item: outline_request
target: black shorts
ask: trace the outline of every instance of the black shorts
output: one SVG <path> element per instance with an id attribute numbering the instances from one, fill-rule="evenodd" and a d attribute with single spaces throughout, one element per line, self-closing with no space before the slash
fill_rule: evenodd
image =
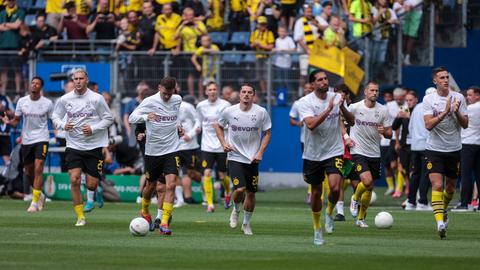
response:
<path id="1" fill-rule="evenodd" d="M 201 167 L 197 149 L 192 149 L 190 150 L 182 150 L 178 152 L 178 155 L 180 159 L 181 169 L 182 167 L 182 171 L 185 175 L 187 172 L 187 170 L 195 170 L 201 172 Z"/>
<path id="2" fill-rule="evenodd" d="M 38 142 L 33 144 L 27 145 L 23 145 L 21 146 L 22 158 L 24 165 L 30 164 L 34 162 L 35 159 L 45 160 L 48 152 L 48 142 Z"/>
<path id="3" fill-rule="evenodd" d="M 354 166 L 355 171 L 359 178 L 360 180 L 360 175 L 365 172 L 369 171 L 372 175 L 373 180 L 380 179 L 381 163 L 380 158 L 375 158 L 367 157 L 362 155 L 354 154 L 356 155 L 352 155 L 352 160 L 354 163 L 355 168 Z"/>
<path id="4" fill-rule="evenodd" d="M 245 187 L 248 191 L 256 193 L 258 189 L 259 176 L 258 163 L 254 163 L 248 164 L 230 160 L 228 163 L 230 177 L 231 177 L 234 187 L 234 189 Z"/>
<path id="5" fill-rule="evenodd" d="M 66 154 L 66 163 L 68 170 L 72 169 L 79 168 L 84 172 L 89 175 L 93 177 L 100 178 L 102 174 L 104 161 L 103 158 L 102 147 L 90 150 L 82 151 L 70 148 L 66 148 L 65 152 Z"/>
<path id="6" fill-rule="evenodd" d="M 296 17 L 297 13 L 297 4 L 295 3 L 293 4 L 282 4 L 281 7 L 281 16 L 287 17 Z"/>
<path id="7" fill-rule="evenodd" d="M 227 153 L 222 153 L 224 152 L 218 153 L 202 151 L 201 153 L 202 157 L 202 161 L 201 165 L 203 169 L 212 169 L 214 164 L 216 164 L 218 172 L 226 172 L 227 170 L 226 166 L 227 164 Z"/>
<path id="8" fill-rule="evenodd" d="M 450 152 L 440 152 L 428 150 L 425 151 L 426 167 L 428 174 L 433 173 L 439 173 L 445 175 L 446 177 L 455 179 L 459 177 L 460 157 L 460 151 Z"/>
<path id="9" fill-rule="evenodd" d="M 0 135 L 0 154 L 3 156 L 9 156 L 11 152 L 11 143 L 10 136 L 8 135 Z"/>
<path id="10" fill-rule="evenodd" d="M 391 139 L 390 144 L 388 151 L 389 163 L 393 161 L 398 161 L 396 160 L 400 157 L 399 156 L 395 149 L 395 140 L 392 140 Z M 388 166 L 390 165 L 385 165 Z"/>
<path id="11" fill-rule="evenodd" d="M 145 176 L 147 181 L 152 182 L 160 181 L 161 183 L 165 183 L 165 175 L 171 174 L 178 175 L 178 171 L 180 167 L 180 158 L 177 152 L 173 152 L 175 153 L 170 153 L 165 155 L 159 156 L 153 156 L 145 155 Z"/>
<path id="12" fill-rule="evenodd" d="M 382 162 L 385 167 L 389 167 L 391 162 L 391 160 L 389 152 L 390 146 L 381 146 L 380 149 L 381 154 L 381 158 Z"/>
<path id="13" fill-rule="evenodd" d="M 342 175 L 341 171 L 343 167 L 344 162 L 341 156 L 334 157 L 321 161 L 313 161 L 305 159 L 303 161 L 303 169 L 304 181 L 312 185 L 319 185 L 323 182 L 325 178 L 325 174 L 329 175 L 334 174 Z"/>
<path id="14" fill-rule="evenodd" d="M 409 175 L 411 164 L 410 159 L 411 161 L 411 154 L 410 145 L 406 145 L 401 147 L 399 158 L 400 156 L 400 162 L 406 173 Z"/>

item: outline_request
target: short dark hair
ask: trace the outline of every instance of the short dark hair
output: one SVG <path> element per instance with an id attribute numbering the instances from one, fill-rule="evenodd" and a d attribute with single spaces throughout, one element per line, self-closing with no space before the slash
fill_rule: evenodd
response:
<path id="1" fill-rule="evenodd" d="M 343 84 L 340 84 L 336 86 L 335 85 L 334 92 L 340 92 L 346 94 L 344 95 L 348 95 L 350 94 L 350 90 L 348 86 L 346 84 L 342 83 Z"/>
<path id="2" fill-rule="evenodd" d="M 209 80 L 205 86 L 205 88 L 206 88 L 211 85 L 213 84 L 214 85 L 218 86 L 218 85 L 215 81 L 211 80 L 210 81 Z"/>
<path id="3" fill-rule="evenodd" d="M 316 78 L 316 74 L 320 73 L 321 72 L 325 73 L 326 75 L 326 72 L 324 70 L 318 69 L 313 71 L 309 74 L 309 83 L 313 83 L 314 82 Z"/>
<path id="4" fill-rule="evenodd" d="M 170 90 L 175 90 L 177 82 L 175 78 L 170 76 L 166 76 L 168 77 L 164 77 L 160 82 L 160 85 L 164 87 L 165 89 Z"/>
<path id="5" fill-rule="evenodd" d="M 448 71 L 444 66 L 440 66 L 435 68 L 432 70 L 432 78 L 436 78 L 434 77 L 438 74 L 437 73 L 445 71 L 448 72 Z"/>
<path id="6" fill-rule="evenodd" d="M 333 3 L 330 1 L 326 1 L 324 2 L 320 5 L 324 8 L 327 6 L 333 6 Z"/>
<path id="7" fill-rule="evenodd" d="M 385 96 L 385 94 L 389 94 L 393 96 L 393 90 L 391 89 L 387 89 L 389 90 L 385 90 L 382 92 L 382 96 Z"/>
<path id="8" fill-rule="evenodd" d="M 93 81 L 89 81 L 87 84 L 87 87 L 91 89 L 92 87 L 97 86 L 98 86 L 98 83 L 97 83 Z"/>
<path id="9" fill-rule="evenodd" d="M 480 95 L 480 87 L 475 85 L 469 87 L 468 86 L 467 91 L 469 90 L 473 90 L 475 94 Z"/>
<path id="10" fill-rule="evenodd" d="M 256 93 L 256 90 L 254 86 L 253 85 L 253 84 L 246 82 L 242 84 L 241 83 L 240 89 L 245 86 L 250 87 L 253 89 L 254 93 Z"/>
<path id="11" fill-rule="evenodd" d="M 63 7 L 63 8 L 69 10 L 67 9 L 75 8 L 76 6 L 75 2 L 73 1 L 69 1 L 71 2 L 66 2 Z"/>
<path id="12" fill-rule="evenodd" d="M 41 77 L 37 76 L 34 76 L 31 81 L 33 82 L 33 80 L 39 80 L 41 84 L 42 88 L 44 85 L 44 81 Z"/>
<path id="13" fill-rule="evenodd" d="M 414 90 L 408 90 L 407 93 L 407 95 L 411 95 L 417 98 L 418 98 L 417 92 Z"/>
<path id="14" fill-rule="evenodd" d="M 46 14 L 42 11 L 40 11 L 36 14 L 35 19 L 39 19 L 37 18 L 42 17 L 46 18 Z"/>
<path id="15" fill-rule="evenodd" d="M 367 85 L 373 84 L 378 86 L 380 84 L 375 80 L 372 80 L 368 81 L 365 85 L 365 89 L 369 86 Z"/>

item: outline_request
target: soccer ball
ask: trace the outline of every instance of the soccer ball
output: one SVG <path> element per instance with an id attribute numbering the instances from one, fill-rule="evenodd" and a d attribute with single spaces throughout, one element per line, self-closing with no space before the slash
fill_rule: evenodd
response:
<path id="1" fill-rule="evenodd" d="M 375 216 L 375 224 L 377 228 L 383 229 L 387 229 L 392 227 L 394 221 L 392 215 L 389 213 L 384 211 L 379 213 Z"/>
<path id="2" fill-rule="evenodd" d="M 149 223 L 145 219 L 141 217 L 136 217 L 138 218 L 134 218 L 130 223 L 129 229 L 132 235 L 137 236 L 145 236 L 149 231 Z"/>
<path id="3" fill-rule="evenodd" d="M 372 191 L 370 203 L 371 205 L 375 204 L 375 203 L 377 199 L 377 194 L 373 191 Z"/>

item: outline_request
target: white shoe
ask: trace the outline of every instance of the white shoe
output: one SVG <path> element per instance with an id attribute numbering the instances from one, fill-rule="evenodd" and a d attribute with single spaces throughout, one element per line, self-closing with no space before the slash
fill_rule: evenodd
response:
<path id="1" fill-rule="evenodd" d="M 75 225 L 76 227 L 85 226 L 86 224 L 86 220 L 84 218 L 80 218 L 78 219 L 77 220 L 77 221 Z"/>
<path id="2" fill-rule="evenodd" d="M 27 194 L 26 196 L 25 194 L 23 200 L 26 201 L 31 201 L 33 197 L 33 195 L 31 194 Z"/>
<path id="3" fill-rule="evenodd" d="M 327 233 L 328 234 L 332 234 L 334 230 L 334 222 L 333 218 L 329 215 L 326 214 L 325 217 L 325 230 Z"/>
<path id="4" fill-rule="evenodd" d="M 240 213 L 234 210 L 236 209 L 232 209 L 232 212 L 230 216 L 230 220 L 229 224 L 232 229 L 236 228 L 238 223 L 239 214 Z"/>
<path id="5" fill-rule="evenodd" d="M 27 210 L 28 213 L 32 213 L 40 211 L 38 206 L 39 205 L 32 202 Z"/>
<path id="6" fill-rule="evenodd" d="M 417 203 L 416 210 L 417 211 L 433 211 L 432 207 L 431 206 L 427 204 Z"/>
<path id="7" fill-rule="evenodd" d="M 446 239 L 446 229 L 447 229 L 445 224 L 443 222 L 439 222 L 438 224 L 437 222 L 437 231 L 439 235 L 442 240 Z"/>
<path id="8" fill-rule="evenodd" d="M 173 206 L 173 208 L 180 208 L 184 206 L 185 205 L 187 204 L 184 202 L 177 201 Z"/>
<path id="9" fill-rule="evenodd" d="M 350 205 L 350 212 L 353 218 L 356 218 L 358 216 L 358 212 L 359 204 L 358 202 L 354 200 L 354 195 L 352 195 Z"/>
<path id="10" fill-rule="evenodd" d="M 360 227 L 361 228 L 367 228 L 369 227 L 368 224 L 366 224 L 364 220 L 357 220 L 356 222 L 356 226 Z"/>
<path id="11" fill-rule="evenodd" d="M 241 228 L 245 235 L 253 235 L 253 233 L 250 225 L 249 223 L 247 224 L 242 224 L 242 227 Z"/>
<path id="12" fill-rule="evenodd" d="M 319 246 L 324 244 L 324 241 L 321 230 L 315 230 L 314 235 L 314 244 L 315 246 Z"/>
<path id="13" fill-rule="evenodd" d="M 393 189 L 387 189 L 385 193 L 384 194 L 385 196 L 389 196 L 394 193 L 395 190 Z"/>
<path id="14" fill-rule="evenodd" d="M 407 202 L 405 206 L 405 210 L 408 211 L 412 211 L 416 209 L 415 205 L 408 202 Z"/>
<path id="15" fill-rule="evenodd" d="M 137 196 L 136 201 L 137 204 L 141 204 L 142 200 L 142 197 L 141 196 Z"/>
<path id="16" fill-rule="evenodd" d="M 38 203 L 38 210 L 41 211 L 44 209 L 46 200 L 46 196 L 42 193 L 41 193 Z"/>

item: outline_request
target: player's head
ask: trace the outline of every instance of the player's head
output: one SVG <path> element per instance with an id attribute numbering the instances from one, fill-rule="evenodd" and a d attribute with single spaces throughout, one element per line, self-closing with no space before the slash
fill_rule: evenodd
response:
<path id="1" fill-rule="evenodd" d="M 449 73 L 447 69 L 443 66 L 439 66 L 439 67 L 433 69 L 432 72 L 432 76 L 433 82 L 436 86 L 437 90 L 444 91 L 448 91 L 449 87 Z"/>
<path id="2" fill-rule="evenodd" d="M 231 85 L 227 85 L 222 88 L 222 98 L 228 101 L 230 100 L 231 96 L 234 91 L 233 87 Z"/>
<path id="3" fill-rule="evenodd" d="M 316 70 L 309 74 L 309 82 L 313 84 L 314 91 L 318 91 L 322 93 L 326 93 L 328 91 L 329 83 L 328 78 L 325 72 L 321 70 Z"/>
<path id="4" fill-rule="evenodd" d="M 160 95 L 163 101 L 169 101 L 172 95 L 175 93 L 176 89 L 177 82 L 175 78 L 173 77 L 168 76 L 164 78 L 163 78 L 160 83 L 158 87 L 159 89 Z"/>
<path id="5" fill-rule="evenodd" d="M 74 70 L 72 74 L 72 78 L 74 85 L 74 89 L 79 92 L 82 92 L 86 90 L 87 89 L 87 85 L 89 81 L 87 71 L 81 68 L 77 68 L 79 69 Z"/>
<path id="6" fill-rule="evenodd" d="M 147 97 L 150 91 L 149 85 L 144 81 L 140 81 L 142 82 L 139 82 L 136 88 L 136 92 L 138 97 L 142 100 Z"/>
<path id="7" fill-rule="evenodd" d="M 98 93 L 99 91 L 99 87 L 98 83 L 90 81 L 89 81 L 87 85 L 88 88 L 93 91 Z"/>
<path id="8" fill-rule="evenodd" d="M 254 98 L 256 93 L 256 90 L 252 84 L 248 83 L 245 83 L 241 85 L 240 92 L 239 97 L 240 95 L 240 102 L 244 104 L 251 104 L 254 102 Z"/>
<path id="9" fill-rule="evenodd" d="M 379 96 L 379 84 L 375 81 L 369 81 L 366 86 L 364 91 L 365 97 L 368 100 L 372 102 L 376 102 Z"/>
<path id="10" fill-rule="evenodd" d="M 34 95 L 39 95 L 44 85 L 44 82 L 42 78 L 38 76 L 34 76 L 31 81 L 30 89 L 30 93 Z"/>
<path id="11" fill-rule="evenodd" d="M 205 93 L 207 96 L 208 100 L 212 102 L 216 100 L 218 96 L 218 86 L 216 82 L 212 81 L 211 81 L 207 83 Z"/>
<path id="12" fill-rule="evenodd" d="M 350 96 L 350 91 L 347 85 L 345 84 L 340 84 L 336 86 L 335 85 L 334 92 L 339 93 L 340 93 L 345 101 L 349 104 L 351 103 Z"/>
<path id="13" fill-rule="evenodd" d="M 479 101 L 480 101 L 480 87 L 478 86 L 470 86 L 467 90 L 467 100 L 468 104 L 473 104 Z"/>
<path id="14" fill-rule="evenodd" d="M 393 100 L 393 94 L 392 90 L 386 90 L 382 93 L 385 104 L 386 103 L 387 103 Z"/>
<path id="15" fill-rule="evenodd" d="M 417 104 L 418 103 L 418 99 L 417 94 L 413 91 L 409 91 L 407 95 L 406 93 L 405 101 L 408 106 L 409 109 L 413 109 Z"/>
<path id="16" fill-rule="evenodd" d="M 398 87 L 393 90 L 393 97 L 395 101 L 396 101 L 398 105 L 403 105 L 405 101 L 405 96 L 407 92 L 405 89 Z"/>

